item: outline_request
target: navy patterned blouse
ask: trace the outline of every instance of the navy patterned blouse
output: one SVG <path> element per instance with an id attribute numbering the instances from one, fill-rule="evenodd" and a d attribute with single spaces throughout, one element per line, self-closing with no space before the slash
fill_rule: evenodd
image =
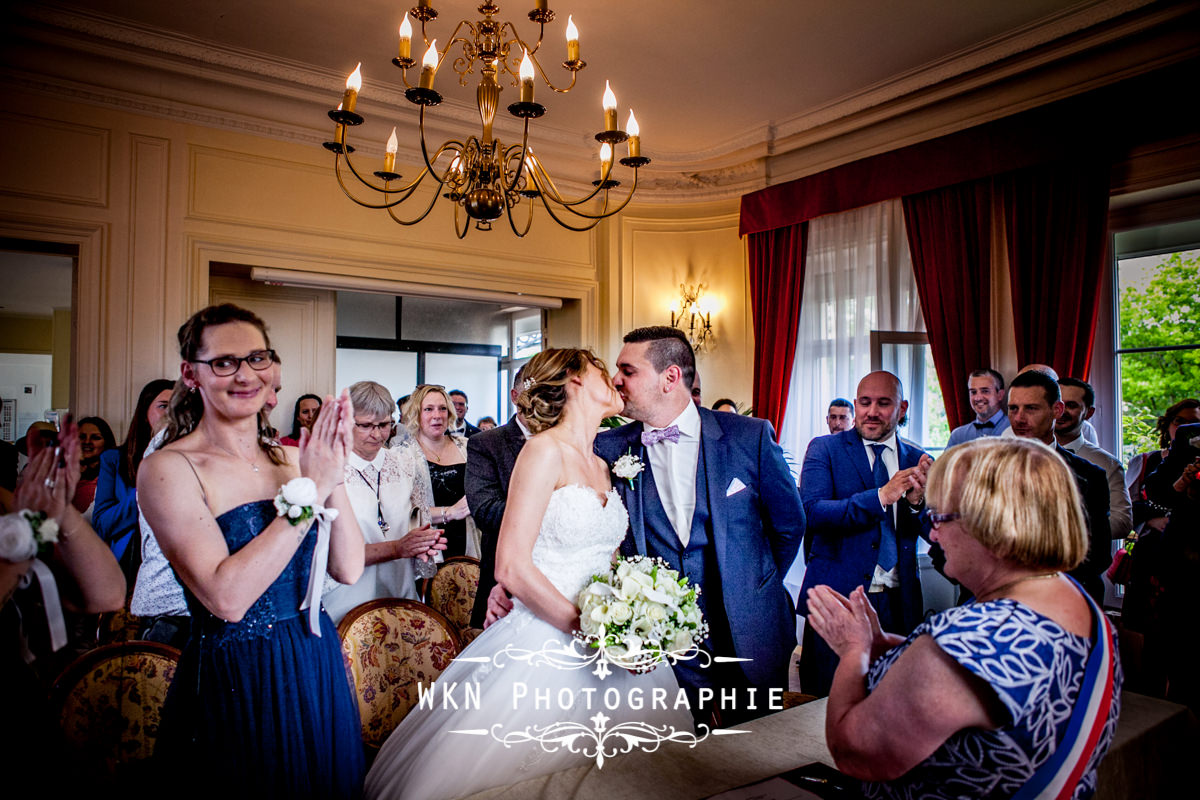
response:
<path id="1" fill-rule="evenodd" d="M 864 784 L 864 794 L 870 798 L 1010 798 L 1053 753 L 1065 731 L 1080 691 L 1091 646 L 1090 639 L 1070 633 L 1050 619 L 1013 600 L 1001 599 L 955 607 L 933 616 L 917 627 L 904 643 L 889 651 L 872 665 L 867 677 L 867 689 L 872 692 L 892 665 L 916 638 L 927 634 L 962 667 L 988 684 L 1009 716 L 998 730 L 965 729 L 955 733 L 930 757 L 894 782 Z M 1118 717 L 1122 675 L 1119 660 L 1115 663 L 1114 696 L 1107 723 L 1074 794 L 1075 800 L 1087 799 L 1095 792 L 1097 766 L 1110 745 Z"/>

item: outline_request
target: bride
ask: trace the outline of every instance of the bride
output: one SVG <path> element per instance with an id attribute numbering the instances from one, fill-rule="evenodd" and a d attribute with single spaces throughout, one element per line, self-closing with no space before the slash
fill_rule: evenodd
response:
<path id="1" fill-rule="evenodd" d="M 574 600 L 593 574 L 606 572 L 627 530 L 628 515 L 611 483 L 608 465 L 592 452 L 593 441 L 602 420 L 623 408 L 603 363 L 588 350 L 554 349 L 541 352 L 526 366 L 524 388 L 517 403 L 533 435 L 516 460 L 497 548 L 496 577 L 514 596 L 514 610 L 484 631 L 436 681 L 431 702 L 414 708 L 384 744 L 366 779 L 366 795 L 371 798 L 453 798 L 588 763 L 590 756 L 523 737 L 546 725 L 565 724 L 588 735 L 631 721 L 690 733 L 693 723 L 688 709 L 675 705 L 679 687 L 669 666 L 639 676 L 618 667 L 601 679 L 594 666 L 528 656 L 569 648 L 580 621 Z M 515 733 L 509 744 L 500 740 Z"/>

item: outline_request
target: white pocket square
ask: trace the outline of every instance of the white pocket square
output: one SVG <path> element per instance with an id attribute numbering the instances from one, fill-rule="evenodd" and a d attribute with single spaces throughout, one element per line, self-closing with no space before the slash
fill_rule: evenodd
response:
<path id="1" fill-rule="evenodd" d="M 735 477 L 728 486 L 726 493 L 726 497 L 729 497 L 746 489 L 746 485 L 739 479 Z"/>

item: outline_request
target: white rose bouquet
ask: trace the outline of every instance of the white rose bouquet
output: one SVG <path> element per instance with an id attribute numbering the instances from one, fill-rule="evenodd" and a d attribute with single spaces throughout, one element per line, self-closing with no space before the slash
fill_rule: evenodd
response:
<path id="1" fill-rule="evenodd" d="M 592 648 L 598 648 L 609 661 L 634 671 L 648 671 L 664 661 L 690 657 L 708 634 L 708 625 L 703 619 L 698 602 L 699 587 L 690 583 L 661 559 L 642 556 L 620 557 L 609 573 L 594 575 L 577 599 L 581 621 L 580 637 Z"/>
<path id="2" fill-rule="evenodd" d="M 17 512 L 0 516 L 0 559 L 15 563 L 27 560 L 36 556 L 45 556 L 58 539 L 59 526 L 56 520 L 47 517 L 46 512 L 23 509 Z"/>

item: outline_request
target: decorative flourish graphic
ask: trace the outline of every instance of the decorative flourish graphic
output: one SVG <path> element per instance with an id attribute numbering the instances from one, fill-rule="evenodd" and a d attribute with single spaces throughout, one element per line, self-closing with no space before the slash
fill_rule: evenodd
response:
<path id="1" fill-rule="evenodd" d="M 597 767 L 602 769 L 606 759 L 631 752 L 635 747 L 647 752 L 654 752 L 665 742 L 684 744 L 692 748 L 711 735 L 731 735 L 750 732 L 745 730 L 717 729 L 701 724 L 699 734 L 690 730 L 679 730 L 670 725 L 654 726 L 644 722 L 622 722 L 608 729 L 609 717 L 599 711 L 590 718 L 592 727 L 576 722 L 559 722 L 544 726 L 528 726 L 522 730 L 503 732 L 499 723 L 489 729 L 456 730 L 452 732 L 470 735 L 488 735 L 507 747 L 528 742 L 537 742 L 545 752 L 554 752 L 563 749 L 595 759 Z"/>
<path id="2" fill-rule="evenodd" d="M 710 653 L 693 644 L 689 649 L 679 652 L 668 652 L 647 649 L 636 652 L 613 652 L 609 648 L 598 647 L 584 636 L 578 634 L 566 645 L 550 639 L 538 650 L 515 647 L 509 644 L 491 656 L 461 657 L 455 660 L 476 663 L 490 663 L 501 669 L 511 663 L 520 663 L 532 666 L 551 666 L 555 668 L 571 670 L 592 667 L 593 674 L 603 680 L 613 673 L 610 664 L 636 672 L 646 672 L 665 661 L 673 664 L 683 661 L 696 660 L 699 665 L 706 668 L 713 662 L 714 658 Z"/>

